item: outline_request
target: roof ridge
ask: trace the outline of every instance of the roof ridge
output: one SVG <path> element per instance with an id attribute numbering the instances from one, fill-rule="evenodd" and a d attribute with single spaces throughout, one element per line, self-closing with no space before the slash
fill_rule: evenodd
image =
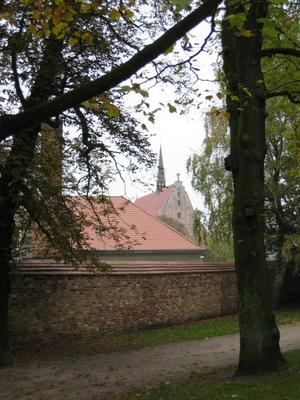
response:
<path id="1" fill-rule="evenodd" d="M 159 222 L 166 227 L 182 237 L 184 239 L 196 245 L 200 248 L 207 248 L 207 246 L 201 245 L 201 246 L 197 243 L 191 239 L 179 232 L 174 228 L 160 219 L 152 215 L 152 214 L 140 207 L 136 204 L 132 202 L 131 203 L 132 205 L 139 209 L 144 213 L 148 215 L 152 218 Z M 129 202 L 131 201 L 129 200 L 128 200 Z"/>

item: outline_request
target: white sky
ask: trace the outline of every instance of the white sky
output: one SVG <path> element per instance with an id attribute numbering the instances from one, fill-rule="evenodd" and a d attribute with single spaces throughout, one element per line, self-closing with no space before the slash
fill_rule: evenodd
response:
<path id="1" fill-rule="evenodd" d="M 186 162 L 190 155 L 201 150 L 203 140 L 205 136 L 204 121 L 204 115 L 210 108 L 214 104 L 214 100 L 218 101 L 215 95 L 212 102 L 205 99 L 206 95 L 214 95 L 218 91 L 216 86 L 207 82 L 198 82 L 196 86 L 201 88 L 200 105 L 199 109 L 194 108 L 183 115 L 176 113 L 170 113 L 167 108 L 156 113 L 155 118 L 155 124 L 145 121 L 149 131 L 153 135 L 150 140 L 152 151 L 158 155 L 160 144 L 162 149 L 166 180 L 167 185 L 172 184 L 177 178 L 176 174 L 180 172 L 180 179 L 185 187 L 194 208 L 204 209 L 203 201 L 201 195 L 193 190 L 191 183 L 191 176 L 187 174 L 186 167 Z M 110 185 L 110 195 L 123 195 L 127 198 L 134 201 L 136 198 L 154 191 L 156 187 L 157 165 L 145 174 L 139 171 L 139 175 L 149 185 L 145 186 L 123 175 L 126 185 L 119 180 Z M 174 104 L 175 96 L 169 88 L 160 86 L 150 89 L 150 97 L 146 99 L 151 105 L 150 109 L 154 109 L 160 107 L 159 102 L 162 101 L 168 103 Z M 203 52 L 194 64 L 204 73 L 200 75 L 202 79 L 214 79 L 214 73 L 212 63 L 215 62 L 216 55 L 211 56 Z M 207 26 L 200 33 L 201 36 L 207 32 Z M 199 37 L 199 30 L 197 34 Z"/>
<path id="2" fill-rule="evenodd" d="M 183 183 L 188 193 L 194 208 L 203 208 L 203 203 L 199 194 L 194 191 L 190 183 L 191 177 L 187 175 L 186 168 L 186 163 L 189 156 L 194 152 L 199 151 L 205 134 L 203 121 L 203 117 L 200 112 L 184 115 L 179 115 L 174 113 L 170 114 L 168 110 L 164 110 L 156 116 L 155 124 L 147 124 L 149 131 L 154 134 L 151 140 L 151 146 L 153 151 L 158 154 L 160 145 L 162 146 L 163 159 L 167 186 L 171 184 L 177 179 L 176 173 L 180 173 L 180 179 Z M 143 174 L 142 179 L 151 186 L 145 186 L 141 183 L 134 182 L 128 177 L 124 176 L 126 183 L 125 187 L 119 179 L 110 186 L 110 195 L 123 195 L 131 200 L 135 200 L 136 198 L 155 190 L 157 171 L 157 164 L 152 169 Z"/>
<path id="3" fill-rule="evenodd" d="M 199 99 L 200 107 L 192 109 L 183 115 L 176 113 L 170 113 L 167 108 L 158 112 L 155 116 L 155 124 L 145 121 L 150 133 L 154 135 L 150 139 L 152 151 L 158 155 L 160 144 L 162 149 L 166 180 L 167 185 L 172 184 L 177 178 L 176 174 L 180 172 L 180 179 L 185 187 L 194 208 L 205 209 L 201 195 L 193 190 L 191 183 L 191 176 L 187 175 L 186 166 L 187 160 L 193 153 L 201 150 L 203 140 L 205 136 L 204 121 L 205 112 L 209 111 L 210 107 L 214 105 L 214 100 L 219 101 L 215 95 L 218 90 L 217 86 L 204 81 L 196 84 L 201 90 L 201 95 Z M 123 175 L 126 183 L 125 186 L 120 179 L 110 185 L 110 195 L 123 195 L 130 200 L 134 200 L 139 197 L 154 191 L 156 187 L 157 165 L 151 169 L 145 174 L 139 173 L 147 184 L 147 187 Z M 203 52 L 193 61 L 193 65 L 198 68 L 201 79 L 213 80 L 214 76 L 213 63 L 216 63 L 218 52 L 218 48 L 210 49 L 215 54 L 211 55 Z M 146 99 L 151 105 L 150 109 L 154 109 L 160 107 L 159 102 L 164 101 L 162 102 L 174 104 L 175 96 L 172 89 L 165 86 L 157 86 L 149 91 L 150 97 Z M 206 23 L 202 23 L 191 32 L 195 41 L 201 44 L 210 30 L 210 25 Z M 214 95 L 214 98 L 211 102 L 204 98 L 208 95 Z M 198 50 L 195 45 L 193 51 Z M 190 52 L 187 56 L 191 56 Z"/>

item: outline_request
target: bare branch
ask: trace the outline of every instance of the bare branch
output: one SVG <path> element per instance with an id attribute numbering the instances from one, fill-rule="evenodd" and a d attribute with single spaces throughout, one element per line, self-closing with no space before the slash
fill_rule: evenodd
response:
<path id="1" fill-rule="evenodd" d="M 292 92 L 287 90 L 283 90 L 283 91 L 270 92 L 266 94 L 266 99 L 277 97 L 287 97 L 291 102 L 296 104 L 300 104 L 300 91 L 296 91 Z"/>
<path id="2" fill-rule="evenodd" d="M 119 34 L 110 22 L 109 19 L 102 15 L 100 15 L 100 19 L 101 19 L 105 22 L 112 33 L 119 41 L 137 51 L 141 50 L 140 49 L 132 43 L 127 40 Z"/>
<path id="3" fill-rule="evenodd" d="M 11 55 L 11 59 L 12 69 L 15 87 L 17 95 L 23 107 L 25 108 L 27 103 L 22 91 L 19 79 L 19 76 L 17 68 L 17 59 L 16 52 L 13 50 L 12 49 Z"/>
<path id="4" fill-rule="evenodd" d="M 263 49 L 261 53 L 262 56 L 272 57 L 274 55 L 288 55 L 296 57 L 300 57 L 300 50 L 299 50 L 292 48 L 266 48 L 268 49 Z"/>
<path id="5" fill-rule="evenodd" d="M 174 64 L 167 65 L 156 73 L 155 75 L 151 76 L 144 81 L 143 84 L 151 80 L 156 79 L 164 73 L 167 69 L 179 67 L 183 65 L 188 64 L 190 65 L 190 69 L 196 76 L 197 80 L 201 80 L 202 81 L 197 74 L 193 66 L 192 65 L 192 60 L 198 56 L 201 52 L 203 52 L 208 42 L 212 36 L 215 31 L 215 20 L 213 15 L 211 23 L 211 29 L 200 48 L 188 58 L 184 60 Z M 156 69 L 158 69 L 156 65 L 155 64 Z"/>

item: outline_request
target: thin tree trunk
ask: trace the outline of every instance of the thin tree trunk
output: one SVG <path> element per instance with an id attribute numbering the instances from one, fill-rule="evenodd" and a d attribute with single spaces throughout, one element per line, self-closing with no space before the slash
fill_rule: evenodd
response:
<path id="1" fill-rule="evenodd" d="M 285 279 L 287 267 L 287 263 L 284 259 L 282 252 L 283 252 L 284 234 L 281 227 L 277 222 L 278 230 L 276 242 L 276 265 L 275 274 L 272 287 L 272 296 L 274 308 L 275 307 L 279 306 L 281 299 L 283 284 Z"/>
<path id="2" fill-rule="evenodd" d="M 263 212 L 264 204 L 264 160 L 266 148 L 265 137 L 265 90 L 261 65 L 260 52 L 262 43 L 261 26 L 255 19 L 267 16 L 267 1 L 260 1 L 252 0 L 250 7 L 247 11 L 246 29 L 254 33 L 252 37 L 248 38 L 236 35 L 228 19 L 224 18 L 222 39 L 225 77 L 228 89 L 227 100 L 227 106 L 230 117 L 231 153 L 225 163 L 227 168 L 232 171 L 234 184 L 233 223 L 235 260 L 237 270 L 239 306 L 240 342 L 240 355 L 237 373 L 242 374 L 258 373 L 264 371 L 275 370 L 281 367 L 284 363 L 279 346 L 279 333 L 272 311 L 271 291 L 265 257 Z M 226 4 L 227 8 L 226 16 L 245 11 L 228 0 Z"/>

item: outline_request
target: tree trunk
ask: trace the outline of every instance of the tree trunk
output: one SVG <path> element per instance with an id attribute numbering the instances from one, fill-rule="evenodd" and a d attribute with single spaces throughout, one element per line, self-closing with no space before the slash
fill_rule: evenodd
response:
<path id="1" fill-rule="evenodd" d="M 1 195 L 0 202 L 0 266 L 0 368 L 9 364 L 8 343 L 8 303 L 10 287 L 9 274 L 9 263 L 11 256 L 10 252 L 11 250 L 11 238 L 12 236 L 11 231 L 13 224 L 13 217 L 4 211 L 9 208 L 8 204 L 3 204 L 3 198 Z"/>
<path id="2" fill-rule="evenodd" d="M 226 16 L 241 13 L 246 13 L 245 29 L 253 33 L 252 37 L 244 37 L 239 34 L 230 23 L 230 18 L 224 19 L 222 37 L 225 77 L 227 85 L 227 106 L 229 114 L 231 141 L 231 153 L 224 165 L 232 171 L 234 184 L 233 223 L 235 260 L 237 272 L 239 304 L 240 344 L 240 356 L 237 374 L 248 374 L 279 369 L 284 364 L 284 360 L 281 354 L 279 346 L 279 333 L 272 311 L 271 291 L 265 257 L 263 212 L 264 204 L 264 160 L 266 148 L 265 137 L 265 91 L 260 54 L 262 43 L 261 26 L 256 19 L 267 16 L 267 1 L 252 0 L 249 9 L 245 10 L 229 0 L 226 3 Z"/>
<path id="3" fill-rule="evenodd" d="M 276 241 L 276 267 L 272 290 L 272 296 L 274 308 L 280 305 L 281 298 L 283 285 L 285 279 L 287 267 L 287 263 L 283 256 L 283 252 L 284 234 L 283 229 L 278 219 L 277 222 L 278 231 Z"/>
<path id="4" fill-rule="evenodd" d="M 0 367 L 6 365 L 9 361 L 8 320 L 8 305 L 10 284 L 9 269 L 12 253 L 12 241 L 15 224 L 14 217 L 20 205 L 20 193 L 24 184 L 29 167 L 34 155 L 38 134 L 40 130 L 40 125 L 33 122 L 31 127 L 25 129 L 14 136 L 12 148 L 1 171 L 0 182 Z M 63 42 L 50 37 L 46 44 L 38 73 L 32 88 L 30 96 L 26 99 L 25 110 L 34 106 L 40 103 L 46 102 L 53 91 L 55 78 L 61 66 L 61 55 Z"/>
<path id="5" fill-rule="evenodd" d="M 39 128 L 27 129 L 14 139 L 13 147 L 5 165 L 1 172 L 0 183 L 0 367 L 9 364 L 8 323 L 8 306 L 10 287 L 9 267 L 12 256 L 12 242 L 15 223 L 14 218 L 19 205 L 19 197 L 21 188 L 27 173 L 28 167 L 33 157 Z"/>

